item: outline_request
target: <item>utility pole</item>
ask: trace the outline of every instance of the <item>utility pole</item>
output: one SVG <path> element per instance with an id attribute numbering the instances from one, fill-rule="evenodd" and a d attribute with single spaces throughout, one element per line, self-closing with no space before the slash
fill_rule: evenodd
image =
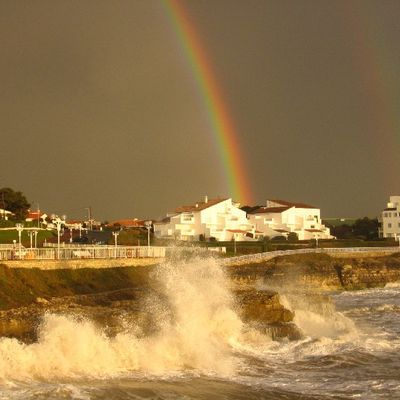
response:
<path id="1" fill-rule="evenodd" d="M 88 218 L 89 226 L 89 230 L 92 230 L 93 226 L 92 213 L 92 207 L 90 206 L 85 208 L 88 212 Z"/>

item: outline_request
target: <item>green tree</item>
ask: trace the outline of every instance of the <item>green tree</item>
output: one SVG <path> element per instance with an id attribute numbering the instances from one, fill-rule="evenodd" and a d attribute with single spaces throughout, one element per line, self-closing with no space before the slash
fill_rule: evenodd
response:
<path id="1" fill-rule="evenodd" d="M 353 225 L 344 224 L 336 226 L 334 226 L 327 224 L 327 225 L 330 229 L 332 235 L 336 237 L 338 239 L 349 239 L 354 237 L 353 229 Z"/>
<path id="2" fill-rule="evenodd" d="M 10 211 L 15 214 L 14 220 L 21 221 L 26 218 L 30 204 L 27 200 L 25 196 L 19 191 L 15 191 L 10 188 L 0 188 L 0 202 L 1 206 L 0 207 Z"/>
<path id="3" fill-rule="evenodd" d="M 359 237 L 368 240 L 373 240 L 378 238 L 378 231 L 379 223 L 377 219 L 371 219 L 367 217 L 363 217 L 365 218 L 357 219 L 355 222 L 353 226 L 353 232 L 356 237 Z"/>

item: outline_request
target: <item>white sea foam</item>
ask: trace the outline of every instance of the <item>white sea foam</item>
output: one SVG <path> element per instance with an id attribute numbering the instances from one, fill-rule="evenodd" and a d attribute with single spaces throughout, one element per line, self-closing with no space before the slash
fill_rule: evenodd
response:
<path id="1" fill-rule="evenodd" d="M 387 283 L 385 286 L 385 288 L 400 288 L 400 282 L 394 282 L 390 283 Z"/>
<path id="2" fill-rule="evenodd" d="M 27 345 L 14 339 L 4 338 L 0 340 L 0 379 L 9 380 L 50 379 L 54 377 L 108 377 L 135 371 L 154 374 L 190 369 L 223 374 L 231 374 L 235 369 L 235 360 L 230 350 L 232 345 L 240 341 L 242 322 L 233 309 L 233 304 L 223 271 L 213 259 L 205 259 L 196 258 L 184 263 L 168 263 L 159 268 L 156 278 L 163 289 L 163 304 L 154 303 L 149 311 L 154 314 L 154 320 L 158 328 L 152 335 L 145 337 L 136 335 L 136 326 L 111 338 L 92 322 L 64 315 L 47 314 L 39 328 L 38 343 Z"/>
<path id="3" fill-rule="evenodd" d="M 281 302 L 285 307 L 294 312 L 294 322 L 304 335 L 313 338 L 335 338 L 342 337 L 343 340 L 346 336 L 357 336 L 357 330 L 353 321 L 341 313 L 337 311 L 332 303 L 322 300 L 318 301 L 318 297 L 309 297 L 306 292 L 285 292 L 281 297 Z"/>

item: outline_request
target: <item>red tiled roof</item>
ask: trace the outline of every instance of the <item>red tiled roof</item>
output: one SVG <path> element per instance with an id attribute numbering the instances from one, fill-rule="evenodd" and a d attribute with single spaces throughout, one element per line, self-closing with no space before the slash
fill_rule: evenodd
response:
<path id="1" fill-rule="evenodd" d="M 208 208 L 228 199 L 226 198 L 219 198 L 217 199 L 208 199 L 207 203 L 203 201 L 197 203 L 193 205 L 186 205 L 179 207 L 174 211 L 178 213 L 189 212 L 200 211 Z"/>
<path id="2" fill-rule="evenodd" d="M 317 207 L 303 203 L 299 203 L 289 202 L 285 200 L 277 199 L 268 199 L 268 201 L 269 201 L 280 204 L 283 206 L 287 207 L 306 208 L 317 208 Z"/>
<path id="3" fill-rule="evenodd" d="M 281 233 L 290 233 L 290 231 L 283 229 L 272 229 L 275 231 Z"/>
<path id="4" fill-rule="evenodd" d="M 73 220 L 67 220 L 67 224 L 82 224 L 85 222 L 81 220 L 77 220 L 71 219 Z"/>
<path id="5" fill-rule="evenodd" d="M 41 217 L 41 216 L 45 214 L 40 211 L 34 211 L 28 210 L 27 220 L 28 219 L 37 219 Z"/>
<path id="6" fill-rule="evenodd" d="M 292 207 L 261 207 L 249 213 L 251 214 L 255 214 L 274 213 L 281 213 L 291 208 Z"/>

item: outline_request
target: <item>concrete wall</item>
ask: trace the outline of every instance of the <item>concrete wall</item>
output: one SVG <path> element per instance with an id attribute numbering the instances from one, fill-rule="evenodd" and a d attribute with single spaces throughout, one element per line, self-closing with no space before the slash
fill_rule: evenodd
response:
<path id="1" fill-rule="evenodd" d="M 58 269 L 68 269 L 91 268 L 99 269 L 104 268 L 124 267 L 133 266 L 139 266 L 154 265 L 162 263 L 165 259 L 157 258 L 147 258 L 143 259 L 111 259 L 107 260 L 101 259 L 88 259 L 66 260 L 24 260 L 2 261 L 0 263 L 10 268 L 38 268 L 43 270 Z"/>

